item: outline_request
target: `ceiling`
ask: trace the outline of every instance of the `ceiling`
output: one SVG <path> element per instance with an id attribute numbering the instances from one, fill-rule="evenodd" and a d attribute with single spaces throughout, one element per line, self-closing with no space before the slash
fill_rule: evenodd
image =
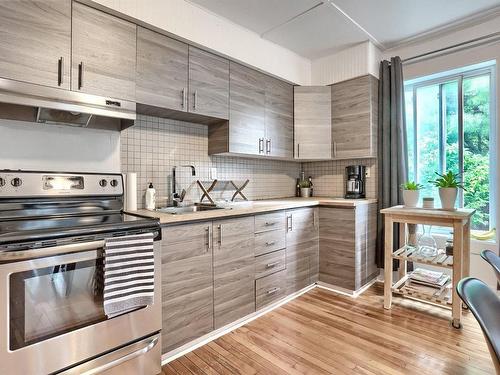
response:
<path id="1" fill-rule="evenodd" d="M 458 24 L 500 9 L 500 0 L 389 0 L 187 0 L 193 3 L 257 33 L 263 38 L 272 41 L 305 57 L 312 59 L 327 55 L 364 41 L 369 40 L 383 50 L 391 47 L 407 39 Z"/>

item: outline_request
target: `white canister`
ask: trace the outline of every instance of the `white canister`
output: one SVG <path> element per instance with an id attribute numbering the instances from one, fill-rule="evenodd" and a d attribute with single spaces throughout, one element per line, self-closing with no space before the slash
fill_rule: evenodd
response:
<path id="1" fill-rule="evenodd" d="M 154 188 L 152 183 L 150 182 L 145 195 L 145 203 L 146 209 L 150 210 L 154 210 L 156 207 L 156 191 Z"/>

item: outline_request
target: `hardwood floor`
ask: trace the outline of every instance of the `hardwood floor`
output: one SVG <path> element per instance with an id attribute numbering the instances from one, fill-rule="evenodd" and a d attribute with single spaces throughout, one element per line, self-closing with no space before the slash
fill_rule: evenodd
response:
<path id="1" fill-rule="evenodd" d="M 352 299 L 320 288 L 316 288 L 283 306 L 180 358 L 165 365 L 161 374 L 365 374 L 495 374 L 481 330 L 470 312 L 464 313 L 464 327 L 460 330 L 453 329 L 449 324 L 450 311 L 395 296 L 392 311 L 383 310 L 383 284 L 376 284 L 356 299 Z"/>

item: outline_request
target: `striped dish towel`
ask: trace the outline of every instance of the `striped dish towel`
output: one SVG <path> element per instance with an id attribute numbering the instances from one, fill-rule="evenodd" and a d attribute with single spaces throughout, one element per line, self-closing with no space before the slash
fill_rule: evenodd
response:
<path id="1" fill-rule="evenodd" d="M 145 233 L 143 234 L 131 235 L 120 237 L 105 239 L 104 254 L 105 252 L 104 277 L 104 309 L 105 313 L 109 318 L 118 315 L 135 308 L 153 304 L 154 290 L 154 256 L 153 233 Z"/>

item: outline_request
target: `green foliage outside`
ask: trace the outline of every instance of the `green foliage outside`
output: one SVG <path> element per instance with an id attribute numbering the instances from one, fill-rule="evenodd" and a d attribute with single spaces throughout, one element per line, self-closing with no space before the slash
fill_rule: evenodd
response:
<path id="1" fill-rule="evenodd" d="M 446 171 L 451 171 L 456 174 L 460 173 L 459 166 L 458 129 L 458 81 L 450 81 L 442 85 L 442 96 L 439 98 L 439 84 L 431 85 L 417 88 L 417 149 L 414 148 L 413 114 L 411 106 L 412 96 L 411 92 L 406 93 L 406 117 L 408 137 L 410 171 L 409 178 L 414 179 L 418 175 L 417 181 L 425 185 L 422 191 L 422 197 L 433 196 L 435 200 L 439 201 L 438 189 L 427 182 L 436 178 L 435 172 L 442 173 Z M 463 79 L 463 93 L 464 97 L 463 108 L 464 141 L 463 172 L 462 179 L 465 190 L 463 194 L 464 206 L 468 208 L 475 208 L 478 212 L 473 216 L 472 229 L 488 230 L 490 225 L 489 210 L 489 183 L 490 165 L 489 156 L 490 110 L 490 79 L 489 74 Z M 442 100 L 442 109 L 445 132 L 445 156 L 441 158 L 439 141 L 441 137 L 439 133 L 440 99 Z M 417 157 L 416 172 L 412 163 Z"/>

